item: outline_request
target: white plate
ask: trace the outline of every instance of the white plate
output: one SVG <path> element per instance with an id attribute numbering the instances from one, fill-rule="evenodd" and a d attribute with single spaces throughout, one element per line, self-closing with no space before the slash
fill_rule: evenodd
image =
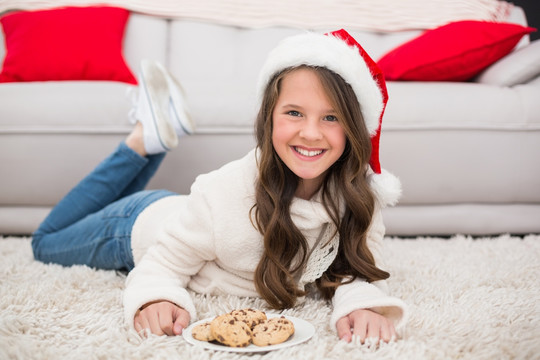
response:
<path id="1" fill-rule="evenodd" d="M 286 341 L 280 344 L 272 345 L 261 347 L 251 344 L 246 347 L 231 347 L 211 342 L 202 341 L 192 338 L 192 329 L 199 324 L 213 320 L 215 317 L 208 318 L 194 323 L 183 331 L 183 337 L 190 344 L 212 350 L 244 353 L 255 352 L 266 352 L 280 349 L 300 344 L 310 339 L 315 334 L 315 329 L 312 324 L 302 319 L 285 315 L 286 318 L 293 322 L 295 329 L 295 333 Z M 279 317 L 283 315 L 277 314 L 267 314 L 267 318 Z"/>

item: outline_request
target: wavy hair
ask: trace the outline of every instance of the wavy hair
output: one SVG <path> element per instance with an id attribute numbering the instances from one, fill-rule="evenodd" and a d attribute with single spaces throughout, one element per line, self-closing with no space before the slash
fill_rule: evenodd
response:
<path id="1" fill-rule="evenodd" d="M 340 239 L 339 249 L 335 261 L 316 282 L 320 292 L 325 299 L 330 299 L 340 284 L 361 278 L 370 282 L 388 278 L 388 273 L 376 267 L 373 256 L 367 245 L 367 232 L 373 216 L 375 205 L 375 198 L 367 181 L 366 174 L 371 153 L 371 141 L 360 110 L 360 106 L 352 89 L 340 76 L 325 68 L 302 65 L 298 67 L 285 69 L 270 81 L 265 91 L 255 125 L 255 135 L 260 154 L 258 168 L 259 174 L 256 184 L 255 204 L 251 210 L 251 218 L 264 240 L 264 252 L 256 269 L 254 280 L 257 291 L 273 308 L 280 309 L 292 307 L 299 296 L 304 296 L 306 292 L 298 288 L 295 278 L 299 277 L 307 261 L 308 245 L 304 236 L 291 220 L 290 207 L 300 180 L 278 156 L 272 145 L 272 135 L 273 127 L 272 114 L 278 98 L 282 79 L 298 68 L 310 68 L 318 77 L 345 133 L 347 139 L 344 153 L 328 170 L 321 186 L 323 204 L 334 224 Z"/>

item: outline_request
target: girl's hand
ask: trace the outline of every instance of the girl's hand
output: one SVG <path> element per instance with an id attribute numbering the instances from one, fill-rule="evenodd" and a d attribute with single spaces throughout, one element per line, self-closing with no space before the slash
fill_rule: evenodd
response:
<path id="1" fill-rule="evenodd" d="M 376 339 L 376 341 L 382 340 L 388 342 L 396 337 L 395 329 L 392 321 L 381 315 L 373 311 L 365 309 L 359 309 L 361 310 L 356 310 L 338 320 L 336 324 L 338 335 L 340 339 L 350 342 L 352 338 L 352 335 L 356 335 L 362 344 L 368 338 Z"/>
<path id="2" fill-rule="evenodd" d="M 186 310 L 168 301 L 159 301 L 144 305 L 136 314 L 134 320 L 134 326 L 137 332 L 140 332 L 145 329 L 149 329 L 153 334 L 160 335 L 180 335 L 184 329 L 190 324 L 190 315 Z"/>

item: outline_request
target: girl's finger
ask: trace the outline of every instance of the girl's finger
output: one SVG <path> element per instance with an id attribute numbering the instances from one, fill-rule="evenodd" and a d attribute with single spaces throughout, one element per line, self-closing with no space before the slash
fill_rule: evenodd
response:
<path id="1" fill-rule="evenodd" d="M 378 343 L 381 335 L 381 330 L 383 325 L 383 321 L 382 321 L 377 317 L 372 317 L 369 322 L 367 326 L 367 332 L 366 337 L 370 339 L 376 343 Z"/>
<path id="2" fill-rule="evenodd" d="M 362 314 L 361 316 L 356 316 L 354 320 L 354 328 L 353 332 L 360 342 L 360 343 L 364 343 L 367 336 L 369 336 L 369 328 L 371 324 L 367 321 L 366 317 Z"/>
<path id="3" fill-rule="evenodd" d="M 140 335 L 144 337 L 148 334 L 146 334 L 146 329 L 150 330 L 150 326 L 148 322 L 144 316 L 138 315 L 135 319 L 135 328 Z"/>
<path id="4" fill-rule="evenodd" d="M 171 335 L 178 335 L 182 334 L 183 329 L 184 329 L 189 326 L 190 321 L 190 317 L 189 313 L 185 310 L 181 308 L 177 308 L 177 310 L 175 314 L 175 318 L 173 326 L 173 334 Z"/>
<path id="5" fill-rule="evenodd" d="M 160 336 L 164 334 L 163 330 L 162 330 L 159 317 L 159 313 L 152 310 L 152 314 L 149 314 L 148 319 L 150 329 L 153 334 Z"/>
<path id="6" fill-rule="evenodd" d="M 391 322 L 386 321 L 381 328 L 380 335 L 381 339 L 385 342 L 390 342 L 396 336 L 395 332 L 395 328 Z"/>
<path id="7" fill-rule="evenodd" d="M 174 335 L 173 332 L 173 318 L 171 312 L 173 311 L 169 309 L 163 309 L 157 313 L 158 320 L 159 326 L 161 331 L 167 335 L 170 336 Z"/>
<path id="8" fill-rule="evenodd" d="M 352 337 L 351 330 L 351 325 L 348 317 L 347 316 L 345 317 L 341 317 L 336 324 L 336 328 L 338 333 L 338 337 L 343 340 L 350 342 Z"/>

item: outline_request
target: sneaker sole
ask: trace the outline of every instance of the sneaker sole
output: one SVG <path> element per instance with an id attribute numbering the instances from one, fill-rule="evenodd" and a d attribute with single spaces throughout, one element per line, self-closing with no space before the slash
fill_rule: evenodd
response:
<path id="1" fill-rule="evenodd" d="M 175 120 L 182 129 L 188 134 L 192 134 L 195 130 L 195 126 L 193 121 L 190 115 L 186 109 L 187 106 L 186 103 L 183 89 L 181 85 L 172 75 L 167 72 L 167 75 L 170 80 L 178 89 L 180 93 L 180 98 L 176 100 L 176 97 L 171 95 L 170 101 L 171 101 L 176 116 Z"/>
<path id="2" fill-rule="evenodd" d="M 169 98 L 169 94 L 167 81 L 165 77 L 158 67 L 154 63 L 143 61 L 141 64 L 142 79 L 145 87 L 153 117 L 155 129 L 161 144 L 165 149 L 169 150 L 177 146 L 178 140 L 174 129 L 169 120 L 168 108 Z"/>

